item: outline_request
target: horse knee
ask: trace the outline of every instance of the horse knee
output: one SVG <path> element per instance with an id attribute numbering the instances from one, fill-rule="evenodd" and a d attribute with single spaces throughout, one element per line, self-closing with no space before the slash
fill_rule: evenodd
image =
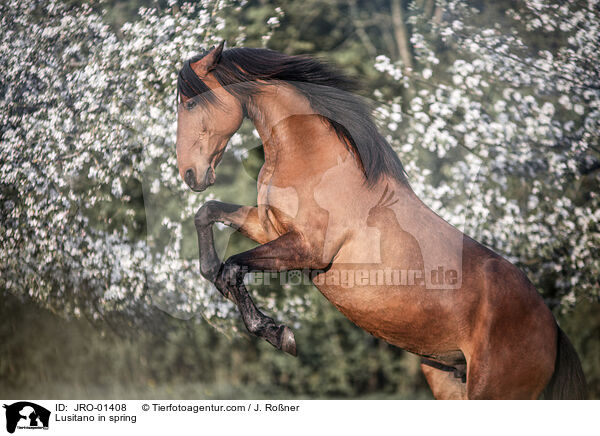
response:
<path id="1" fill-rule="evenodd" d="M 231 286 L 237 286 L 243 283 L 243 278 L 245 274 L 244 268 L 233 260 L 231 256 L 224 263 L 221 271 L 221 275 L 226 283 Z"/>
<path id="2" fill-rule="evenodd" d="M 220 262 L 216 259 L 206 259 L 200 258 L 200 271 L 202 276 L 206 279 L 214 283 L 218 278 L 219 273 L 221 266 Z"/>
<path id="3" fill-rule="evenodd" d="M 214 213 L 216 209 L 218 202 L 214 200 L 209 200 L 202 205 L 195 214 L 194 221 L 196 227 L 203 227 L 212 224 L 214 221 Z"/>

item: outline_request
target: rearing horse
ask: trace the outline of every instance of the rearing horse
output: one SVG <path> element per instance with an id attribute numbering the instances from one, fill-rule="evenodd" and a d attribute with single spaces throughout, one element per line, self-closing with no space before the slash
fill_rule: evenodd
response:
<path id="1" fill-rule="evenodd" d="M 215 169 L 222 157 L 229 138 L 237 131 L 246 115 L 253 122 L 264 144 L 265 161 L 259 175 L 257 208 L 212 201 L 206 202 L 195 215 L 202 275 L 237 305 L 248 330 L 288 353 L 296 355 L 295 337 L 288 327 L 280 325 L 257 309 L 244 285 L 244 274 L 254 271 L 304 270 L 324 296 L 354 323 L 379 338 L 422 357 L 422 369 L 436 398 L 489 398 L 536 399 L 544 392 L 546 398 L 584 398 L 585 383 L 578 355 L 533 286 L 516 266 L 457 230 L 424 205 L 408 185 L 400 159 L 378 131 L 364 102 L 350 92 L 350 82 L 336 71 L 308 57 L 290 56 L 264 49 L 236 48 L 224 51 L 222 44 L 184 63 L 178 81 L 177 159 L 180 175 L 193 191 L 202 191 L 215 182 Z M 231 226 L 261 245 L 221 262 L 214 249 L 212 226 L 216 221 Z"/>

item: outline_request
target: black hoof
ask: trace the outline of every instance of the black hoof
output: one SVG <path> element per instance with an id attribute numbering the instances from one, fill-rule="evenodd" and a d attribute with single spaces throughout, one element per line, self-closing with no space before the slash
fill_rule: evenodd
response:
<path id="1" fill-rule="evenodd" d="M 281 346 L 281 350 L 295 357 L 297 356 L 297 351 L 295 338 L 293 332 L 286 326 L 281 326 L 283 327 L 280 339 Z"/>

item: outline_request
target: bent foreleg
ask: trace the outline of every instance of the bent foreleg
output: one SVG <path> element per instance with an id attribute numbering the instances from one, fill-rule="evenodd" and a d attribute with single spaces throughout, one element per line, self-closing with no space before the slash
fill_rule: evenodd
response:
<path id="1" fill-rule="evenodd" d="M 243 282 L 246 273 L 256 271 L 269 271 L 278 272 L 301 269 L 313 269 L 319 267 L 314 253 L 301 235 L 296 232 L 289 232 L 274 240 L 253 249 L 230 257 L 225 263 L 221 273 L 221 277 L 227 289 L 239 308 L 243 321 L 250 332 L 266 340 L 277 348 L 296 356 L 296 346 L 293 333 L 287 326 L 277 325 L 273 319 L 263 314 L 254 304 Z"/>

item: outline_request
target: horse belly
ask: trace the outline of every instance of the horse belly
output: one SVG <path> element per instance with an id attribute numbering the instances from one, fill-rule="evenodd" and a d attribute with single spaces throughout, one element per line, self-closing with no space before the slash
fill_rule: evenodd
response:
<path id="1" fill-rule="evenodd" d="M 449 351 L 459 349 L 460 335 L 460 323 L 452 309 L 455 304 L 457 290 L 428 290 L 422 286 L 400 285 L 388 285 L 390 278 L 389 272 L 381 269 L 352 265 L 339 266 L 334 264 L 330 269 L 313 280 L 315 284 L 327 299 L 341 312 L 354 323 L 371 334 L 391 344 L 418 354 L 429 355 L 443 354 Z M 390 280 L 397 282 L 398 277 L 394 277 Z"/>

